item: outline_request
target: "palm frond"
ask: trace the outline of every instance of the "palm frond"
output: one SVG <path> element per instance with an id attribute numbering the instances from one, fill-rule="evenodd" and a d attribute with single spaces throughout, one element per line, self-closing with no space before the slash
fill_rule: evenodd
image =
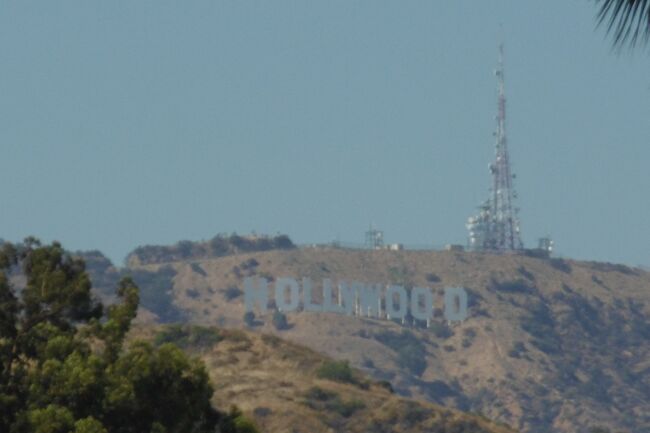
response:
<path id="1" fill-rule="evenodd" d="M 600 5 L 598 16 L 598 23 L 607 25 L 607 32 L 612 34 L 614 39 L 614 45 L 619 47 L 628 43 L 632 46 L 634 46 L 641 42 L 646 44 L 650 38 L 650 0 L 596 0 L 596 3 Z"/>

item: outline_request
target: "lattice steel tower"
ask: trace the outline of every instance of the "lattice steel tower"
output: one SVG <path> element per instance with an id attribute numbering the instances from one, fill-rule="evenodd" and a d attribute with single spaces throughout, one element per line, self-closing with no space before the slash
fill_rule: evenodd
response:
<path id="1" fill-rule="evenodd" d="M 506 102 L 504 84 L 503 44 L 499 48 L 499 61 L 495 74 L 497 78 L 498 108 L 498 113 L 496 117 L 497 127 L 494 134 L 496 138 L 495 159 L 489 166 L 492 177 L 492 183 L 489 199 L 479 208 L 480 212 L 477 216 L 469 218 L 467 227 L 469 231 L 469 245 L 471 249 L 501 252 L 515 251 L 523 248 L 520 234 L 519 221 L 517 216 L 519 209 L 514 206 L 514 201 L 517 197 L 513 184 L 515 175 L 511 173 L 505 126 L 506 118 Z"/>

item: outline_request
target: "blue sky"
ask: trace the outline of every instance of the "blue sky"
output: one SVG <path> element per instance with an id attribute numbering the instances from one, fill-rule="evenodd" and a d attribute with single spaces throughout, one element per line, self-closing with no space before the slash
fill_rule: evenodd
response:
<path id="1" fill-rule="evenodd" d="M 288 233 L 296 242 L 361 241 L 370 221 L 385 231 L 386 241 L 413 244 L 465 243 L 465 221 L 487 194 L 496 109 L 494 69 L 500 40 L 505 40 L 509 143 L 516 179 L 525 245 L 534 245 L 539 236 L 551 234 L 562 256 L 650 265 L 650 212 L 648 162 L 650 158 L 650 57 L 647 49 L 616 54 L 601 29 L 595 29 L 595 5 L 589 1 L 363 1 L 343 0 L 313 1 L 0 1 L 0 176 L 0 237 L 15 241 L 32 234 L 48 241 L 57 239 L 70 249 L 100 249 L 118 262 L 137 245 L 204 239 L 220 232 Z"/>

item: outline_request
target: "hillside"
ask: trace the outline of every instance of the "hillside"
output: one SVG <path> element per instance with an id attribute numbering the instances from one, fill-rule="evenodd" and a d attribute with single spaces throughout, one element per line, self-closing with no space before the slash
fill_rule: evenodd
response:
<path id="1" fill-rule="evenodd" d="M 132 337 L 150 337 L 159 343 L 174 342 L 205 362 L 216 390 L 214 403 L 219 407 L 237 406 L 265 432 L 318 433 L 342 432 L 355 433 L 417 433 L 421 432 L 448 433 L 513 433 L 512 429 L 488 421 L 480 416 L 464 414 L 429 403 L 403 398 L 393 393 L 388 384 L 369 380 L 343 363 L 335 362 L 321 354 L 271 335 L 232 330 L 184 326 L 165 328 L 145 326 L 135 330 Z"/>
<path id="2" fill-rule="evenodd" d="M 143 304 L 163 320 L 186 320 L 194 323 L 244 329 L 242 283 L 244 276 L 285 277 L 309 277 L 316 283 L 323 278 L 432 287 L 439 292 L 445 286 L 466 286 L 470 295 L 470 316 L 465 322 L 448 326 L 440 317 L 430 329 L 383 320 L 343 316 L 330 313 L 288 313 L 289 329 L 277 330 L 272 323 L 272 313 L 257 317 L 250 328 L 260 332 L 273 333 L 337 359 L 346 359 L 378 380 L 389 380 L 399 394 L 479 413 L 527 432 L 587 432 L 594 426 L 637 433 L 650 432 L 649 321 L 650 273 L 618 265 L 567 260 L 457 252 L 407 251 L 369 251 L 322 248 L 305 248 L 254 252 L 202 259 L 141 265 L 120 271 L 109 268 L 93 279 L 104 278 L 106 285 L 119 273 L 132 273 L 143 290 Z M 142 321 L 153 320 L 142 314 Z"/>

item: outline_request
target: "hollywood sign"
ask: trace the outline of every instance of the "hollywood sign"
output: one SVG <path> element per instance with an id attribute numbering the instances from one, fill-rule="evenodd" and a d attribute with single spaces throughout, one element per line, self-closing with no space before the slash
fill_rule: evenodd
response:
<path id="1" fill-rule="evenodd" d="M 408 292 L 403 286 L 397 285 L 365 284 L 364 283 L 339 281 L 335 288 L 330 279 L 323 279 L 321 287 L 321 303 L 314 302 L 312 281 L 308 278 L 302 278 L 302 288 L 294 278 L 278 278 L 272 291 L 266 278 L 253 278 L 249 277 L 244 279 L 244 298 L 246 312 L 255 312 L 256 305 L 261 314 L 266 312 L 270 293 L 273 293 L 277 309 L 282 312 L 302 311 L 311 312 L 330 312 L 349 315 L 400 320 L 404 321 L 409 315 L 418 320 L 426 321 L 428 327 L 433 315 L 435 293 L 430 287 L 414 287 Z M 467 307 L 468 295 L 463 287 L 446 287 L 444 291 L 444 318 L 449 321 L 464 321 L 467 317 Z"/>

